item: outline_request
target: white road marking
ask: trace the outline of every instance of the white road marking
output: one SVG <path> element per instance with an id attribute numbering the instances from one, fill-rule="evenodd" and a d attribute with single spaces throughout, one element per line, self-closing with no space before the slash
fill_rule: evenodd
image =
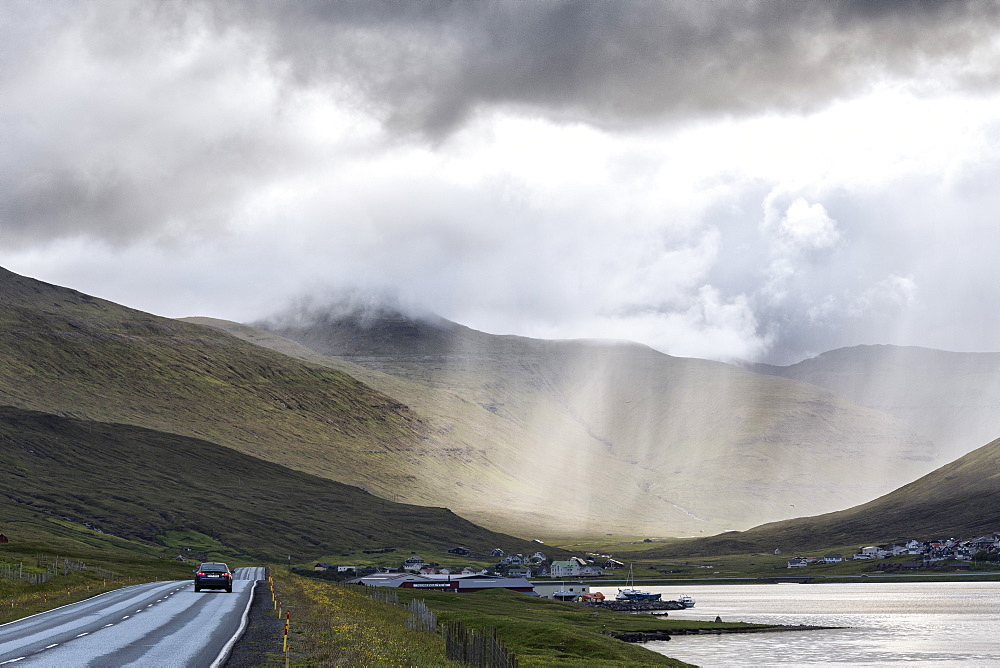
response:
<path id="1" fill-rule="evenodd" d="M 149 611 L 151 615 L 143 615 L 141 620 L 137 619 L 126 625 L 122 624 L 125 635 L 119 638 L 122 631 L 117 630 L 111 634 L 99 634 L 95 631 L 89 632 L 80 632 L 77 625 L 77 634 L 61 636 L 68 639 L 65 642 L 53 643 L 44 648 L 46 659 L 42 659 L 41 653 L 36 657 L 20 656 L 0 661 L 0 666 L 15 663 L 26 660 L 33 665 L 36 659 L 42 661 L 48 665 L 72 665 L 79 660 L 76 652 L 92 653 L 96 656 L 106 654 L 110 645 L 120 641 L 122 648 L 133 646 L 141 647 L 142 634 L 148 632 L 147 625 L 152 629 L 163 623 L 161 610 L 167 609 L 167 615 L 176 615 L 175 607 L 179 605 L 185 610 L 191 603 L 186 599 L 178 599 L 177 605 L 167 601 L 174 593 L 191 590 L 193 584 L 189 582 L 175 582 L 172 590 L 158 589 L 161 597 L 128 615 L 121 616 L 121 621 L 126 621 L 133 617 L 139 617 L 137 613 Z M 185 660 L 195 656 L 195 650 L 190 649 L 187 644 L 160 647 L 161 643 L 156 643 L 142 656 L 147 665 L 183 665 Z M 212 602 L 195 616 L 186 626 L 197 626 L 200 632 L 210 625 L 217 625 L 217 620 L 222 617 L 219 613 L 231 606 L 222 604 L 230 597 L 210 597 L 201 600 Z M 244 588 L 242 581 L 236 587 L 244 593 L 248 589 L 250 595 L 247 599 L 239 629 L 228 641 L 212 665 L 218 665 L 224 661 L 232 647 L 247 625 L 247 614 L 252 601 L 255 582 L 247 582 L 248 587 Z M 126 601 L 104 606 L 104 614 L 113 614 L 123 612 L 130 602 Z M 50 632 L 43 633 L 38 632 L 39 640 L 43 641 L 46 634 L 50 639 L 55 635 Z M 241 574 L 234 581 L 254 579 Z M 166 603 L 155 611 L 148 610 L 161 602 Z M 116 623 L 107 623 L 100 628 L 109 628 L 120 624 Z M 169 636 L 182 636 L 181 631 L 174 631 Z M 79 640 L 72 642 L 68 638 L 74 637 Z M 65 622 L 63 626 L 70 626 L 72 622 Z M 91 607 L 101 604 L 95 602 Z M 18 625 L 24 620 L 17 620 Z M 15 648 L 2 647 L 6 650 Z M 138 585 L 135 590 L 141 591 Z"/>

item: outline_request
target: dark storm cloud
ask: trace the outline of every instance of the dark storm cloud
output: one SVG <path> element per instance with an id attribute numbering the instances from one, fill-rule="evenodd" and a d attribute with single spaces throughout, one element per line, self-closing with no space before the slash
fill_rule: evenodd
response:
<path id="1" fill-rule="evenodd" d="M 928 78 L 943 61 L 963 63 L 935 86 L 984 86 L 996 76 L 995 63 L 971 60 L 982 40 L 992 39 L 1000 4 L 971 2 L 338 2 L 261 2 L 11 3 L 0 29 L 3 119 L 0 125 L 0 200 L 4 241 L 11 245 L 74 235 L 91 235 L 118 244 L 148 236 L 211 234 L 237 213 L 242 199 L 268 182 L 310 169 L 311 147 L 297 144 L 287 111 L 296 91 L 314 91 L 411 138 L 443 139 L 478 110 L 514 108 L 533 115 L 592 123 L 611 129 L 710 115 L 816 108 L 836 96 L 850 96 L 881 78 Z"/>
<path id="2" fill-rule="evenodd" d="M 968 64 L 942 86 L 969 87 L 997 81 L 995 68 L 979 71 L 968 60 L 995 32 L 1000 5 L 990 2 L 565 2 L 384 2 L 226 3 L 219 5 L 220 22 L 244 22 L 268 37 L 274 57 L 285 60 L 303 80 L 346 80 L 394 126 L 439 135 L 454 128 L 478 108 L 508 104 L 612 127 L 695 115 L 809 109 L 838 96 L 852 96 L 880 78 L 927 76 L 944 62 Z"/>
<path id="3" fill-rule="evenodd" d="M 7 21 L 0 23 L 2 102 L 0 177 L 0 233 L 7 247 L 72 236 L 92 236 L 117 245 L 151 237 L 165 240 L 224 228 L 236 201 L 283 165 L 284 158 L 294 151 L 274 128 L 281 105 L 272 91 L 268 97 L 270 74 L 267 67 L 248 45 L 222 30 L 212 34 L 205 17 L 188 6 L 174 4 L 14 3 Z"/>

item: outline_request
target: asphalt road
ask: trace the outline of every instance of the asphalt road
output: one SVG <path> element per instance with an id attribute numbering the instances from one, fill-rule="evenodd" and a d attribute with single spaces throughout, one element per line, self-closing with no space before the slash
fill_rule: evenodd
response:
<path id="1" fill-rule="evenodd" d="M 221 590 L 193 592 L 193 581 L 170 581 L 130 586 L 0 626 L 0 666 L 92 667 L 123 666 L 166 668 L 175 666 L 197 668 L 221 665 L 243 628 L 256 580 L 265 578 L 263 568 L 236 568 L 232 594 Z"/>

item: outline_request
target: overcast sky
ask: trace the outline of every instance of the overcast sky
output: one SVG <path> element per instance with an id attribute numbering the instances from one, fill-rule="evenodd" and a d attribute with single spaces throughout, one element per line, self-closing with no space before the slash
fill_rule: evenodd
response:
<path id="1" fill-rule="evenodd" d="M 345 292 L 382 294 L 484 331 L 553 338 L 616 338 L 640 341 L 677 356 L 792 362 L 835 347 L 890 342 L 958 350 L 1000 350 L 1000 4 L 989 2 L 418 1 L 400 2 L 5 2 L 0 5 L 0 266 L 165 316 L 207 315 L 245 322 L 307 300 L 318 305 Z"/>

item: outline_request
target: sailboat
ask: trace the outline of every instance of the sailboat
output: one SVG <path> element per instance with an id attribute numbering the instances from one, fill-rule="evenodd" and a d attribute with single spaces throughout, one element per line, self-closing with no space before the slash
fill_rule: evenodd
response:
<path id="1" fill-rule="evenodd" d="M 661 599 L 661 594 L 644 591 L 635 589 L 632 565 L 630 564 L 628 577 L 625 588 L 619 588 L 616 600 L 645 601 L 657 601 Z"/>

